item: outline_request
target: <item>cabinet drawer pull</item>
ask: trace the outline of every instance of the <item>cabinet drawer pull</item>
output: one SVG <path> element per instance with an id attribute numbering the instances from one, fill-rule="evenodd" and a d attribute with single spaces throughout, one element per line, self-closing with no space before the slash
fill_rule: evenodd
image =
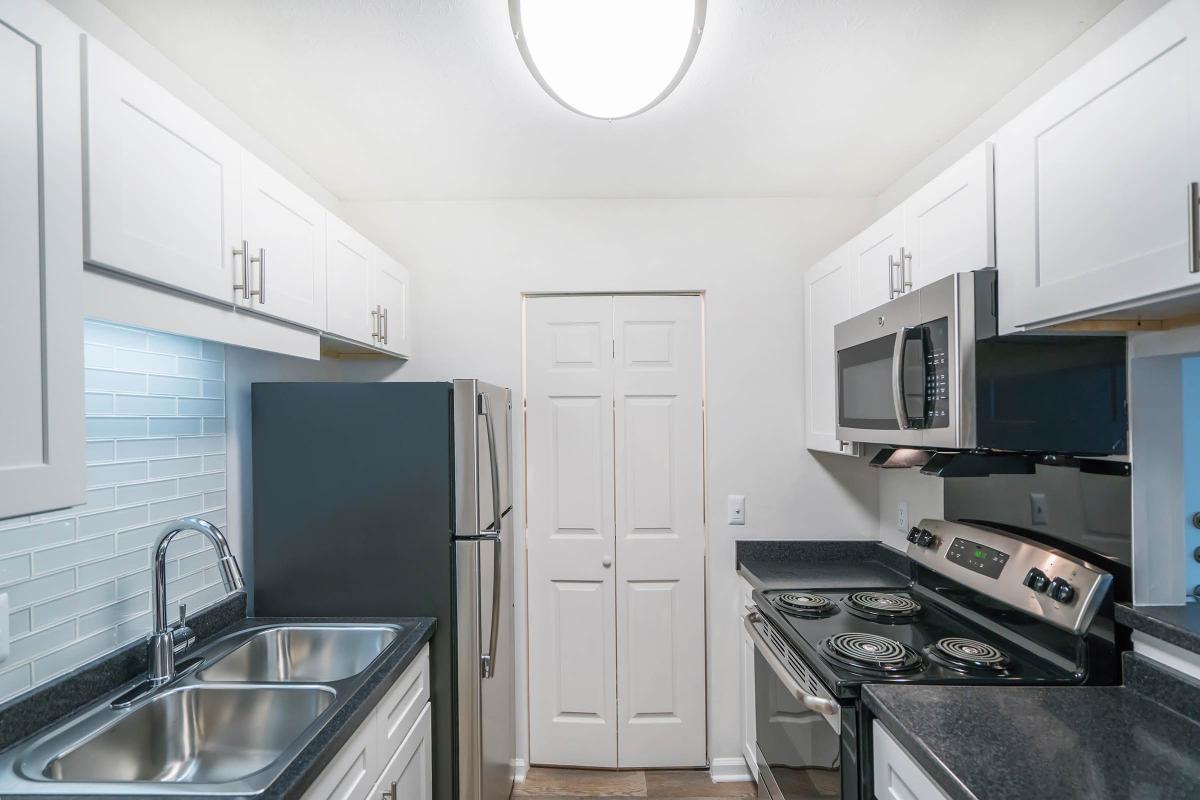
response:
<path id="1" fill-rule="evenodd" d="M 242 240 L 241 244 L 241 248 L 235 248 L 231 251 L 235 257 L 240 257 L 242 265 L 242 277 L 241 282 L 237 282 L 236 269 L 236 264 L 234 270 L 234 277 L 235 283 L 233 284 L 234 296 L 235 302 L 238 291 L 242 292 L 244 298 L 248 297 L 247 293 L 249 281 L 248 244 L 246 240 Z"/>
<path id="2" fill-rule="evenodd" d="M 1200 183 L 1193 182 L 1188 185 L 1188 247 L 1189 273 L 1200 273 Z"/>

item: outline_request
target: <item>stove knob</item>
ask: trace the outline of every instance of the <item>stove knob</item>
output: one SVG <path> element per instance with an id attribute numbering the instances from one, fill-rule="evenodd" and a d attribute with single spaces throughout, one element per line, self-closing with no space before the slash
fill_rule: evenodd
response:
<path id="1" fill-rule="evenodd" d="M 1030 569 L 1023 580 L 1023 584 L 1036 592 L 1046 592 L 1050 582 L 1045 573 L 1035 567 Z"/>
<path id="2" fill-rule="evenodd" d="M 928 548 L 936 545 L 936 538 L 929 530 L 920 530 L 918 535 L 917 544 L 923 548 Z"/>
<path id="3" fill-rule="evenodd" d="M 1056 576 L 1051 582 L 1047 591 L 1048 596 L 1060 603 L 1065 604 L 1071 603 L 1075 596 L 1075 589 L 1065 580 Z"/>
<path id="4" fill-rule="evenodd" d="M 907 535 L 907 541 L 914 544 L 917 544 L 921 533 L 921 529 L 913 525 Z"/>

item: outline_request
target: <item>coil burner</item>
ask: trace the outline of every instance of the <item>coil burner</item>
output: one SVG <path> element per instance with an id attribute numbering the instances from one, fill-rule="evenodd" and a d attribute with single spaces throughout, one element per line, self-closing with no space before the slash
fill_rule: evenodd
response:
<path id="1" fill-rule="evenodd" d="M 851 612 L 861 617 L 875 621 L 892 622 L 907 622 L 922 612 L 922 605 L 907 595 L 874 591 L 858 591 L 845 596 L 844 603 Z"/>
<path id="2" fill-rule="evenodd" d="M 874 675 L 895 675 L 919 670 L 924 667 L 924 662 L 920 655 L 909 646 L 888 638 L 872 634 L 851 632 L 836 634 L 823 640 L 820 647 L 822 655 L 828 660 L 858 672 Z"/>
<path id="3" fill-rule="evenodd" d="M 962 672 L 989 673 L 1005 673 L 1010 663 L 1008 658 L 1002 651 L 990 644 L 959 637 L 942 638 L 926 648 L 926 652 L 931 659 L 943 665 Z"/>
<path id="4" fill-rule="evenodd" d="M 790 615 L 808 618 L 816 618 L 828 616 L 837 612 L 837 607 L 829 598 L 822 595 L 809 592 L 787 592 L 776 596 L 775 600 L 780 610 Z"/>

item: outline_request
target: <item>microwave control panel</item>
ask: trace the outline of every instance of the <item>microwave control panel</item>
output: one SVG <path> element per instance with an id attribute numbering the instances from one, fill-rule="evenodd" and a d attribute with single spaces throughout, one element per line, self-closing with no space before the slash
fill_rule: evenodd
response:
<path id="1" fill-rule="evenodd" d="M 925 387 L 925 428 L 941 428 L 948 427 L 950 402 L 949 393 L 948 339 L 949 333 L 947 318 L 943 318 L 922 326 L 923 336 Z"/>

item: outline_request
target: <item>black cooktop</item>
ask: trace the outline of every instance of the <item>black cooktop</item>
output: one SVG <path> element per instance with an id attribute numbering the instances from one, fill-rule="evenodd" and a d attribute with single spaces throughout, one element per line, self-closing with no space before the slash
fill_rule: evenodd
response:
<path id="1" fill-rule="evenodd" d="M 1060 656 L 1038 655 L 988 627 L 986 620 L 975 622 L 954 612 L 936 597 L 914 591 L 893 589 L 827 590 L 807 589 L 756 591 L 753 595 L 758 608 L 821 679 L 839 697 L 856 697 L 863 683 L 896 682 L 942 684 L 1079 684 L 1085 676 L 1086 653 L 1083 644 L 1074 665 Z"/>

